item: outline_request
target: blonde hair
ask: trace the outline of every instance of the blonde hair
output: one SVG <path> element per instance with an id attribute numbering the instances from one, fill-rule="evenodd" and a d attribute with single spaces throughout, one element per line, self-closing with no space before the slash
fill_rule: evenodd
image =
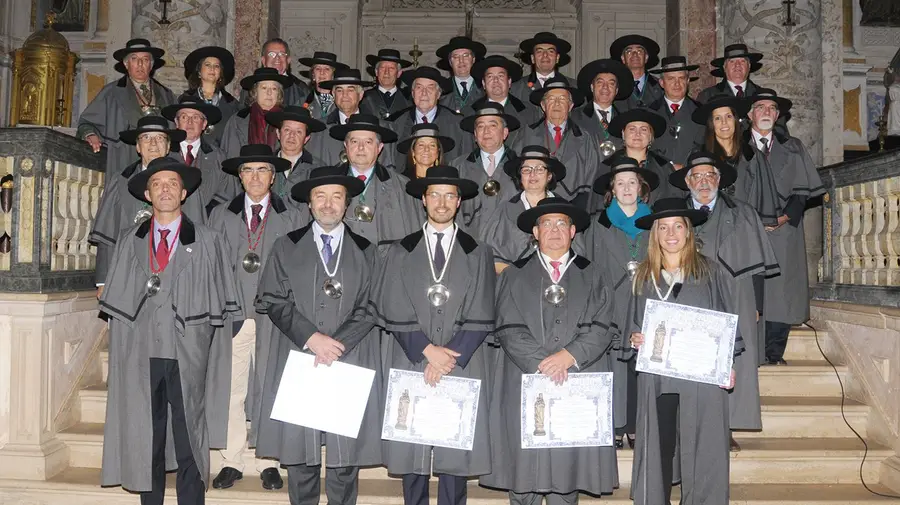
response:
<path id="1" fill-rule="evenodd" d="M 657 229 L 659 220 L 655 220 L 650 230 L 647 256 L 638 266 L 633 280 L 632 289 L 633 294 L 640 295 L 645 284 L 653 282 L 653 278 L 660 279 L 662 275 L 663 265 L 663 251 L 659 241 Z M 702 280 L 710 275 L 710 266 L 707 258 L 700 253 L 696 239 L 695 230 L 689 219 L 682 217 L 687 233 L 685 245 L 680 254 L 679 265 L 684 279 Z"/>

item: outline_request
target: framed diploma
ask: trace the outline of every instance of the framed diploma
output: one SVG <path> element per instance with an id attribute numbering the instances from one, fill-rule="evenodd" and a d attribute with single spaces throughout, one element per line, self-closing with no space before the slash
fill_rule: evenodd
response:
<path id="1" fill-rule="evenodd" d="M 613 373 L 574 373 L 568 375 L 567 381 L 561 385 L 554 384 L 551 379 L 541 374 L 522 374 L 521 401 L 521 449 L 612 446 L 614 429 L 612 411 Z"/>
<path id="2" fill-rule="evenodd" d="M 387 390 L 382 430 L 382 439 L 424 445 L 466 450 L 471 450 L 473 445 L 481 384 L 481 380 L 447 376 L 443 376 L 435 388 L 425 384 L 424 373 L 390 369 L 387 384 Z"/>
<path id="3" fill-rule="evenodd" d="M 737 315 L 654 300 L 647 300 L 641 331 L 644 335 L 645 340 L 637 355 L 636 371 L 726 387 L 730 381 L 738 319 Z"/>

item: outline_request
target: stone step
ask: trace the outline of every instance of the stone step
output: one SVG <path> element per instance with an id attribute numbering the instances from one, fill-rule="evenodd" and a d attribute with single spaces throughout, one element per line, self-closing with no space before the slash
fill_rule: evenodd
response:
<path id="1" fill-rule="evenodd" d="M 856 481 L 863 450 L 862 443 L 856 438 L 777 438 L 745 437 L 736 432 L 735 436 L 742 447 L 741 453 L 732 453 L 731 466 L 731 483 L 815 483 L 848 484 Z M 59 434 L 70 450 L 70 466 L 81 468 L 99 468 L 102 460 L 102 436 L 103 426 L 99 424 L 79 424 Z M 877 482 L 880 461 L 894 454 L 890 450 L 871 443 L 864 470 L 868 482 Z M 624 486 L 630 482 L 633 450 L 622 450 L 617 452 L 620 480 Z M 389 477 L 383 466 L 361 469 L 360 478 L 371 480 L 385 479 Z M 221 458 L 217 451 L 212 451 L 210 460 L 213 473 L 217 473 L 221 466 Z M 243 457 L 247 474 L 253 474 L 255 466 L 252 454 L 248 453 Z"/>
<path id="2" fill-rule="evenodd" d="M 824 360 L 816 341 L 816 336 L 814 331 L 807 327 L 798 327 L 791 330 L 784 357 L 789 363 L 795 360 L 815 361 Z M 823 350 L 826 349 L 826 343 L 827 335 L 825 331 L 818 331 L 818 340 Z M 829 358 L 835 358 L 830 355 Z"/>
<path id="3" fill-rule="evenodd" d="M 36 503 L 65 503 L 69 505 L 135 505 L 138 501 L 137 497 L 118 488 L 101 488 L 99 469 L 70 468 L 49 481 L 20 481 L 0 480 L 0 503 L 7 505 L 30 505 Z M 868 492 L 858 483 L 845 484 L 791 485 L 769 484 L 732 484 L 730 504 L 737 505 L 866 505 L 892 502 L 887 498 L 880 498 Z M 210 489 L 205 500 L 208 505 L 283 505 L 289 501 L 285 487 L 278 491 L 266 491 L 261 488 L 257 479 L 245 477 L 232 488 L 225 490 Z M 364 480 L 360 482 L 358 505 L 403 505 L 402 490 L 399 479 L 384 480 Z M 508 505 L 508 495 L 504 492 L 483 488 L 472 480 L 468 487 L 468 502 L 472 505 Z M 579 502 L 594 505 L 632 505 L 627 487 L 616 490 L 612 495 L 597 498 L 582 496 Z M 174 503 L 176 498 L 174 473 L 168 475 L 166 503 Z M 436 479 L 432 479 L 430 492 L 432 504 L 436 503 Z M 681 491 L 676 486 L 673 490 L 673 502 L 677 503 Z M 869 484 L 877 492 L 888 493 L 887 489 L 876 484 Z M 319 503 L 327 503 L 324 493 Z"/>
<path id="4" fill-rule="evenodd" d="M 844 417 L 861 436 L 866 436 L 869 407 L 857 401 L 846 398 L 843 417 L 841 411 L 841 397 L 783 397 L 763 396 L 761 400 L 763 430 L 758 432 L 737 432 L 736 436 L 743 438 L 849 438 L 856 437 L 845 422 Z"/>
<path id="5" fill-rule="evenodd" d="M 788 365 L 767 365 L 759 367 L 759 384 L 761 396 L 784 397 L 841 397 L 841 387 L 833 368 L 823 360 L 791 360 Z M 837 369 L 845 389 L 847 384 L 848 370 L 846 366 L 837 365 Z"/>

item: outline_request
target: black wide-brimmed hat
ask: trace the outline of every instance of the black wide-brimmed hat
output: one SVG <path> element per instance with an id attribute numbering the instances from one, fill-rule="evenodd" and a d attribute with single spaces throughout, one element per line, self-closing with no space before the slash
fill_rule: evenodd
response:
<path id="1" fill-rule="evenodd" d="M 523 41 L 519 45 L 520 50 L 527 55 L 532 55 L 535 46 L 539 44 L 551 44 L 555 46 L 560 57 L 560 65 L 562 65 L 562 56 L 570 52 L 572 47 L 570 43 L 551 32 L 538 32 L 532 37 Z"/>
<path id="2" fill-rule="evenodd" d="M 621 61 L 610 59 L 599 59 L 586 64 L 579 72 L 577 78 L 577 84 L 580 91 L 585 97 L 592 97 L 591 85 L 598 74 L 605 73 L 609 73 L 615 76 L 617 80 L 618 91 L 615 100 L 622 100 L 628 98 L 633 91 L 633 75 Z"/>
<path id="3" fill-rule="evenodd" d="M 555 76 L 545 81 L 543 87 L 530 91 L 529 100 L 532 104 L 539 106 L 544 95 L 550 91 L 559 89 L 568 90 L 571 96 L 574 106 L 578 106 L 583 102 L 584 98 L 582 94 L 578 88 L 569 85 L 568 80 L 556 74 Z"/>
<path id="4" fill-rule="evenodd" d="M 505 173 L 514 179 L 519 179 L 521 167 L 524 161 L 529 160 L 535 160 L 542 161 L 553 175 L 553 181 L 557 183 L 566 177 L 566 168 L 564 164 L 551 154 L 546 147 L 537 145 L 529 145 L 522 148 L 520 154 L 507 160 L 504 164 L 503 168 Z"/>
<path id="5" fill-rule="evenodd" d="M 421 66 L 415 69 L 406 71 L 401 74 L 400 80 L 411 88 L 415 80 L 421 78 L 433 80 L 437 83 L 441 90 L 442 94 L 450 93 L 454 88 L 450 80 L 442 75 L 438 69 L 428 66 Z"/>
<path id="6" fill-rule="evenodd" d="M 461 130 L 474 134 L 475 123 L 478 118 L 486 116 L 495 116 L 504 120 L 509 131 L 513 131 L 517 129 L 521 126 L 520 122 L 515 116 L 505 113 L 504 108 L 501 104 L 485 100 L 474 103 L 473 113 L 463 118 L 459 124 Z"/>
<path id="7" fill-rule="evenodd" d="M 476 60 L 478 60 L 484 57 L 487 50 L 484 44 L 477 42 L 466 36 L 455 36 L 446 44 L 438 48 L 435 53 L 440 60 L 447 60 L 453 51 L 460 49 L 468 49 L 472 51 Z"/>
<path id="8" fill-rule="evenodd" d="M 151 203 L 145 198 L 144 193 L 151 177 L 158 172 L 169 171 L 178 173 L 181 177 L 183 186 L 186 191 L 188 196 L 199 187 L 202 177 L 200 169 L 192 167 L 167 156 L 164 156 L 151 161 L 145 170 L 139 172 L 132 177 L 128 182 L 128 189 L 132 196 L 146 203 Z"/>
<path id="9" fill-rule="evenodd" d="M 307 57 L 299 58 L 298 62 L 303 65 L 307 66 L 311 68 L 315 65 L 327 65 L 337 69 L 346 68 L 350 67 L 343 63 L 338 62 L 336 54 L 329 52 L 319 51 L 315 51 L 312 57 Z"/>
<path id="10" fill-rule="evenodd" d="M 113 66 L 117 72 L 126 74 L 127 70 L 124 65 L 124 60 L 128 54 L 139 52 L 148 52 L 154 57 L 152 72 L 157 70 L 165 65 L 165 61 L 162 57 L 165 53 L 164 49 L 153 47 L 147 39 L 130 39 L 126 44 L 125 48 L 117 50 L 114 54 L 114 58 L 119 61 Z M 118 54 L 120 57 L 115 56 Z"/>
<path id="11" fill-rule="evenodd" d="M 666 130 L 667 122 L 665 118 L 659 114 L 648 109 L 642 108 L 635 108 L 614 116 L 609 125 L 608 131 L 610 135 L 618 138 L 622 138 L 622 132 L 627 125 L 632 122 L 644 122 L 650 124 L 653 129 L 655 138 L 658 138 L 665 134 Z"/>
<path id="12" fill-rule="evenodd" d="M 689 174 L 690 170 L 698 166 L 708 165 L 712 166 L 718 170 L 720 175 L 718 186 L 723 189 L 734 184 L 737 178 L 737 171 L 728 164 L 722 161 L 713 154 L 705 151 L 698 151 L 693 153 L 689 156 L 682 169 L 672 172 L 669 176 L 669 183 L 676 188 L 686 191 L 690 190 L 686 180 Z"/>
<path id="13" fill-rule="evenodd" d="M 235 60 L 233 55 L 230 51 L 223 47 L 215 46 L 207 46 L 192 51 L 185 59 L 183 63 L 184 67 L 184 75 L 186 79 L 197 70 L 197 66 L 206 58 L 211 57 L 217 58 L 220 62 L 222 74 L 223 84 L 227 85 L 234 79 L 235 73 Z"/>
<path id="14" fill-rule="evenodd" d="M 374 86 L 376 82 L 363 80 L 359 69 L 345 68 L 347 69 L 337 69 L 334 73 L 332 79 L 318 84 L 319 88 L 331 90 L 334 86 L 345 85 L 357 85 L 366 88 Z"/>
<path id="15" fill-rule="evenodd" d="M 760 62 L 764 55 L 760 53 L 751 52 L 746 44 L 739 43 L 726 46 L 723 52 L 724 56 L 713 60 L 709 63 L 713 68 L 711 75 L 722 78 L 725 77 L 724 70 L 724 64 L 728 59 L 737 58 L 747 58 L 750 63 L 749 73 L 753 73 L 763 68 Z"/>
<path id="16" fill-rule="evenodd" d="M 284 89 L 292 85 L 293 81 L 290 75 L 283 75 L 279 73 L 277 69 L 265 67 L 261 67 L 256 69 L 252 75 L 243 78 L 240 82 L 242 88 L 249 91 L 256 83 L 264 81 L 274 81 L 280 83 Z"/>
<path id="17" fill-rule="evenodd" d="M 413 125 L 410 132 L 410 136 L 404 139 L 397 144 L 397 150 L 402 154 L 407 154 L 415 141 L 420 138 L 434 138 L 440 143 L 442 151 L 445 153 L 451 150 L 455 147 L 455 141 L 451 138 L 441 134 L 440 129 L 436 123 L 422 123 Z"/>
<path id="18" fill-rule="evenodd" d="M 369 131 L 374 132 L 380 136 L 383 143 L 387 143 L 396 142 L 398 136 L 391 129 L 381 126 L 378 118 L 373 115 L 360 113 L 351 115 L 343 125 L 335 125 L 329 129 L 329 133 L 332 138 L 342 141 L 346 138 L 347 134 L 353 131 Z"/>
<path id="19" fill-rule="evenodd" d="M 183 109 L 192 109 L 198 111 L 203 114 L 206 118 L 208 125 L 214 125 L 220 122 L 222 118 L 221 110 L 217 107 L 207 103 L 196 96 L 190 95 L 184 95 L 178 99 L 178 104 L 172 104 L 165 107 L 161 110 L 162 116 L 169 120 L 174 122 L 178 112 Z"/>
<path id="20" fill-rule="evenodd" d="M 361 180 L 348 174 L 346 166 L 342 165 L 336 166 L 325 166 L 312 169 L 308 178 L 294 185 L 291 189 L 291 197 L 295 200 L 302 203 L 308 203 L 310 194 L 313 188 L 325 185 L 341 185 L 345 187 L 349 198 L 353 198 L 363 192 L 365 188 L 365 183 Z"/>
<path id="21" fill-rule="evenodd" d="M 656 189 L 659 185 L 659 177 L 655 172 L 642 168 L 638 161 L 632 158 L 625 156 L 617 156 L 610 163 L 611 167 L 610 171 L 598 177 L 593 184 L 593 191 L 598 194 L 605 194 L 609 188 L 610 184 L 618 173 L 631 172 L 640 176 L 648 185 L 651 191 Z"/>
<path id="22" fill-rule="evenodd" d="M 641 229 L 649 230 L 655 221 L 659 219 L 671 217 L 684 217 L 695 227 L 705 222 L 708 218 L 708 214 L 701 210 L 690 208 L 685 198 L 664 198 L 656 201 L 651 208 L 652 213 L 635 220 L 635 226 Z"/>
<path id="23" fill-rule="evenodd" d="M 412 66 L 413 63 L 407 60 L 401 58 L 401 55 L 399 51 L 395 49 L 379 49 L 376 55 L 366 55 L 366 62 L 374 68 L 378 62 L 383 61 L 398 63 L 400 67 L 402 69 Z"/>
<path id="24" fill-rule="evenodd" d="M 186 137 L 186 131 L 169 127 L 169 121 L 165 118 L 161 116 L 144 116 L 139 119 L 136 127 L 130 130 L 126 130 L 119 133 L 119 137 L 122 142 L 132 145 L 136 145 L 138 136 L 143 133 L 154 132 L 158 132 L 166 134 L 169 138 L 173 151 Z"/>
<path id="25" fill-rule="evenodd" d="M 659 64 L 659 58 L 660 46 L 653 40 L 644 36 L 636 34 L 630 34 L 616 39 L 610 46 L 610 58 L 621 61 L 622 54 L 627 47 L 633 45 L 638 45 L 644 48 L 647 53 L 648 59 L 645 68 L 652 68 Z"/>
<path id="26" fill-rule="evenodd" d="M 576 227 L 576 231 L 582 231 L 586 229 L 590 223 L 590 216 L 586 211 L 579 207 L 560 197 L 549 197 L 541 200 L 533 207 L 522 212 L 517 219 L 517 227 L 522 231 L 531 235 L 539 217 L 549 214 L 563 214 L 568 216 Z"/>
<path id="27" fill-rule="evenodd" d="M 657 75 L 672 72 L 682 71 L 689 72 L 699 69 L 699 65 L 688 64 L 686 56 L 668 56 L 663 58 L 660 68 L 648 71 L 648 73 Z M 696 76 L 690 76 L 688 80 L 694 81 L 699 78 Z"/>
<path id="28" fill-rule="evenodd" d="M 222 162 L 222 171 L 228 174 L 238 176 L 241 165 L 247 163 L 260 162 L 272 164 L 276 173 L 285 171 L 291 168 L 292 164 L 289 160 L 275 155 L 269 145 L 265 144 L 249 144 L 241 147 L 239 156 L 227 159 Z"/>
<path id="29" fill-rule="evenodd" d="M 724 107 L 731 108 L 738 122 L 747 112 L 747 102 L 743 99 L 728 95 L 721 95 L 713 98 L 711 100 L 697 108 L 692 114 L 692 119 L 696 124 L 706 125 L 710 116 L 716 109 Z"/>
<path id="30" fill-rule="evenodd" d="M 266 112 L 265 117 L 267 123 L 280 129 L 285 120 L 295 121 L 303 123 L 307 126 L 307 135 L 318 132 L 324 131 L 327 127 L 324 123 L 312 117 L 308 109 L 302 106 L 290 105 L 279 111 Z"/>
<path id="31" fill-rule="evenodd" d="M 406 192 L 410 195 L 417 198 L 422 198 L 429 185 L 450 185 L 457 186 L 461 199 L 471 198 L 477 195 L 479 191 L 479 185 L 471 180 L 460 177 L 458 169 L 454 167 L 446 165 L 439 165 L 427 168 L 425 177 L 413 179 L 407 182 L 406 187 Z"/>
<path id="32" fill-rule="evenodd" d="M 748 96 L 743 99 L 746 105 L 746 109 L 749 113 L 755 103 L 766 100 L 774 101 L 777 105 L 779 109 L 779 113 L 783 115 L 791 109 L 792 105 L 792 101 L 788 99 L 778 96 L 775 90 L 767 88 L 758 88 L 755 94 Z"/>
<path id="33" fill-rule="evenodd" d="M 514 82 L 522 78 L 523 72 L 522 67 L 515 62 L 501 55 L 491 55 L 478 62 L 473 65 L 471 73 L 476 82 L 482 82 L 487 69 L 494 67 L 499 67 L 505 69 L 509 77 Z"/>

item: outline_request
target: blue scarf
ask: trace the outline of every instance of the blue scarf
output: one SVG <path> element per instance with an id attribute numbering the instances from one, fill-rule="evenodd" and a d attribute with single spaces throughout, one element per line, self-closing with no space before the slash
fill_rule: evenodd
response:
<path id="1" fill-rule="evenodd" d="M 635 221 L 639 218 L 651 214 L 651 210 L 649 206 L 642 202 L 638 202 L 638 207 L 634 215 L 630 217 L 626 216 L 615 198 L 614 198 L 606 210 L 607 215 L 612 225 L 624 232 L 633 240 L 643 231 L 635 226 Z"/>

